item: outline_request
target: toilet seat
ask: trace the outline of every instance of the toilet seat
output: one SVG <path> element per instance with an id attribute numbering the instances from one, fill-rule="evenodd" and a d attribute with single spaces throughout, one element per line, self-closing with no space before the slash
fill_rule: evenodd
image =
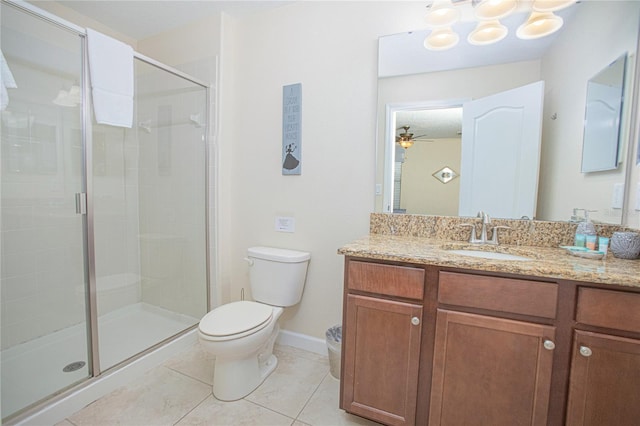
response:
<path id="1" fill-rule="evenodd" d="M 206 314 L 201 320 L 199 324 L 199 330 L 205 339 L 218 341 L 235 339 L 252 334 L 266 327 L 270 322 L 273 316 L 273 307 L 265 304 L 249 301 L 239 301 L 226 304 L 219 307 Z"/>

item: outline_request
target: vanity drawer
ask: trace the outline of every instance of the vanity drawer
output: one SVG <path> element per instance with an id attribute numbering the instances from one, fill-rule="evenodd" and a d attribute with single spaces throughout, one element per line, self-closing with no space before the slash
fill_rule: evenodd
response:
<path id="1" fill-rule="evenodd" d="M 391 296 L 403 297 L 411 299 L 422 300 L 424 293 L 425 272 L 424 269 L 355 261 L 350 261 L 348 265 L 348 286 L 349 290 L 357 290 Z"/>
<path id="2" fill-rule="evenodd" d="M 576 321 L 580 323 L 595 326 L 640 333 L 640 294 L 589 288 L 579 288 Z"/>
<path id="3" fill-rule="evenodd" d="M 524 280 L 448 272 L 440 272 L 439 279 L 438 301 L 442 304 L 454 305 L 547 318 L 555 318 L 556 314 L 558 293 L 557 284 L 551 283 Z"/>

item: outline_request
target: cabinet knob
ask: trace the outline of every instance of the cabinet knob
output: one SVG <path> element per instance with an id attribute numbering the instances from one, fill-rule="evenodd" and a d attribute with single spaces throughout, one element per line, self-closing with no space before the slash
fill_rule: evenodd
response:
<path id="1" fill-rule="evenodd" d="M 584 346 L 580 346 L 579 351 L 582 356 L 587 357 L 591 356 L 592 354 L 592 350 L 588 347 Z"/>
<path id="2" fill-rule="evenodd" d="M 411 322 L 414 325 L 419 325 L 420 323 L 420 319 L 417 317 L 412 317 Z"/>
<path id="3" fill-rule="evenodd" d="M 553 341 L 549 340 L 545 340 L 543 344 L 544 348 L 548 350 L 552 350 L 555 349 L 555 344 Z"/>

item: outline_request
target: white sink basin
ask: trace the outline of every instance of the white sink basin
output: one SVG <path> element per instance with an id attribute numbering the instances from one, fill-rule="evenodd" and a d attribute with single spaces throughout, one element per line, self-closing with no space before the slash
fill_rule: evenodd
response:
<path id="1" fill-rule="evenodd" d="M 475 250 L 461 249 L 459 250 L 449 250 L 450 253 L 467 256 L 489 259 L 500 260 L 523 261 L 529 261 L 533 259 L 527 257 L 504 253 L 485 251 Z"/>

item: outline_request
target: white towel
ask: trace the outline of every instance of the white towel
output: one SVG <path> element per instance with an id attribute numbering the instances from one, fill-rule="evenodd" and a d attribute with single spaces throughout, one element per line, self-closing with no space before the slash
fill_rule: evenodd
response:
<path id="1" fill-rule="evenodd" d="M 87 29 L 89 67 L 92 90 L 92 97 L 95 116 L 98 123 L 130 128 L 132 127 L 133 117 L 134 76 L 133 61 L 133 48 L 128 45 L 91 29 Z"/>
<path id="2" fill-rule="evenodd" d="M 9 103 L 8 88 L 17 88 L 15 80 L 1 51 L 0 52 L 0 110 L 5 110 Z"/>

